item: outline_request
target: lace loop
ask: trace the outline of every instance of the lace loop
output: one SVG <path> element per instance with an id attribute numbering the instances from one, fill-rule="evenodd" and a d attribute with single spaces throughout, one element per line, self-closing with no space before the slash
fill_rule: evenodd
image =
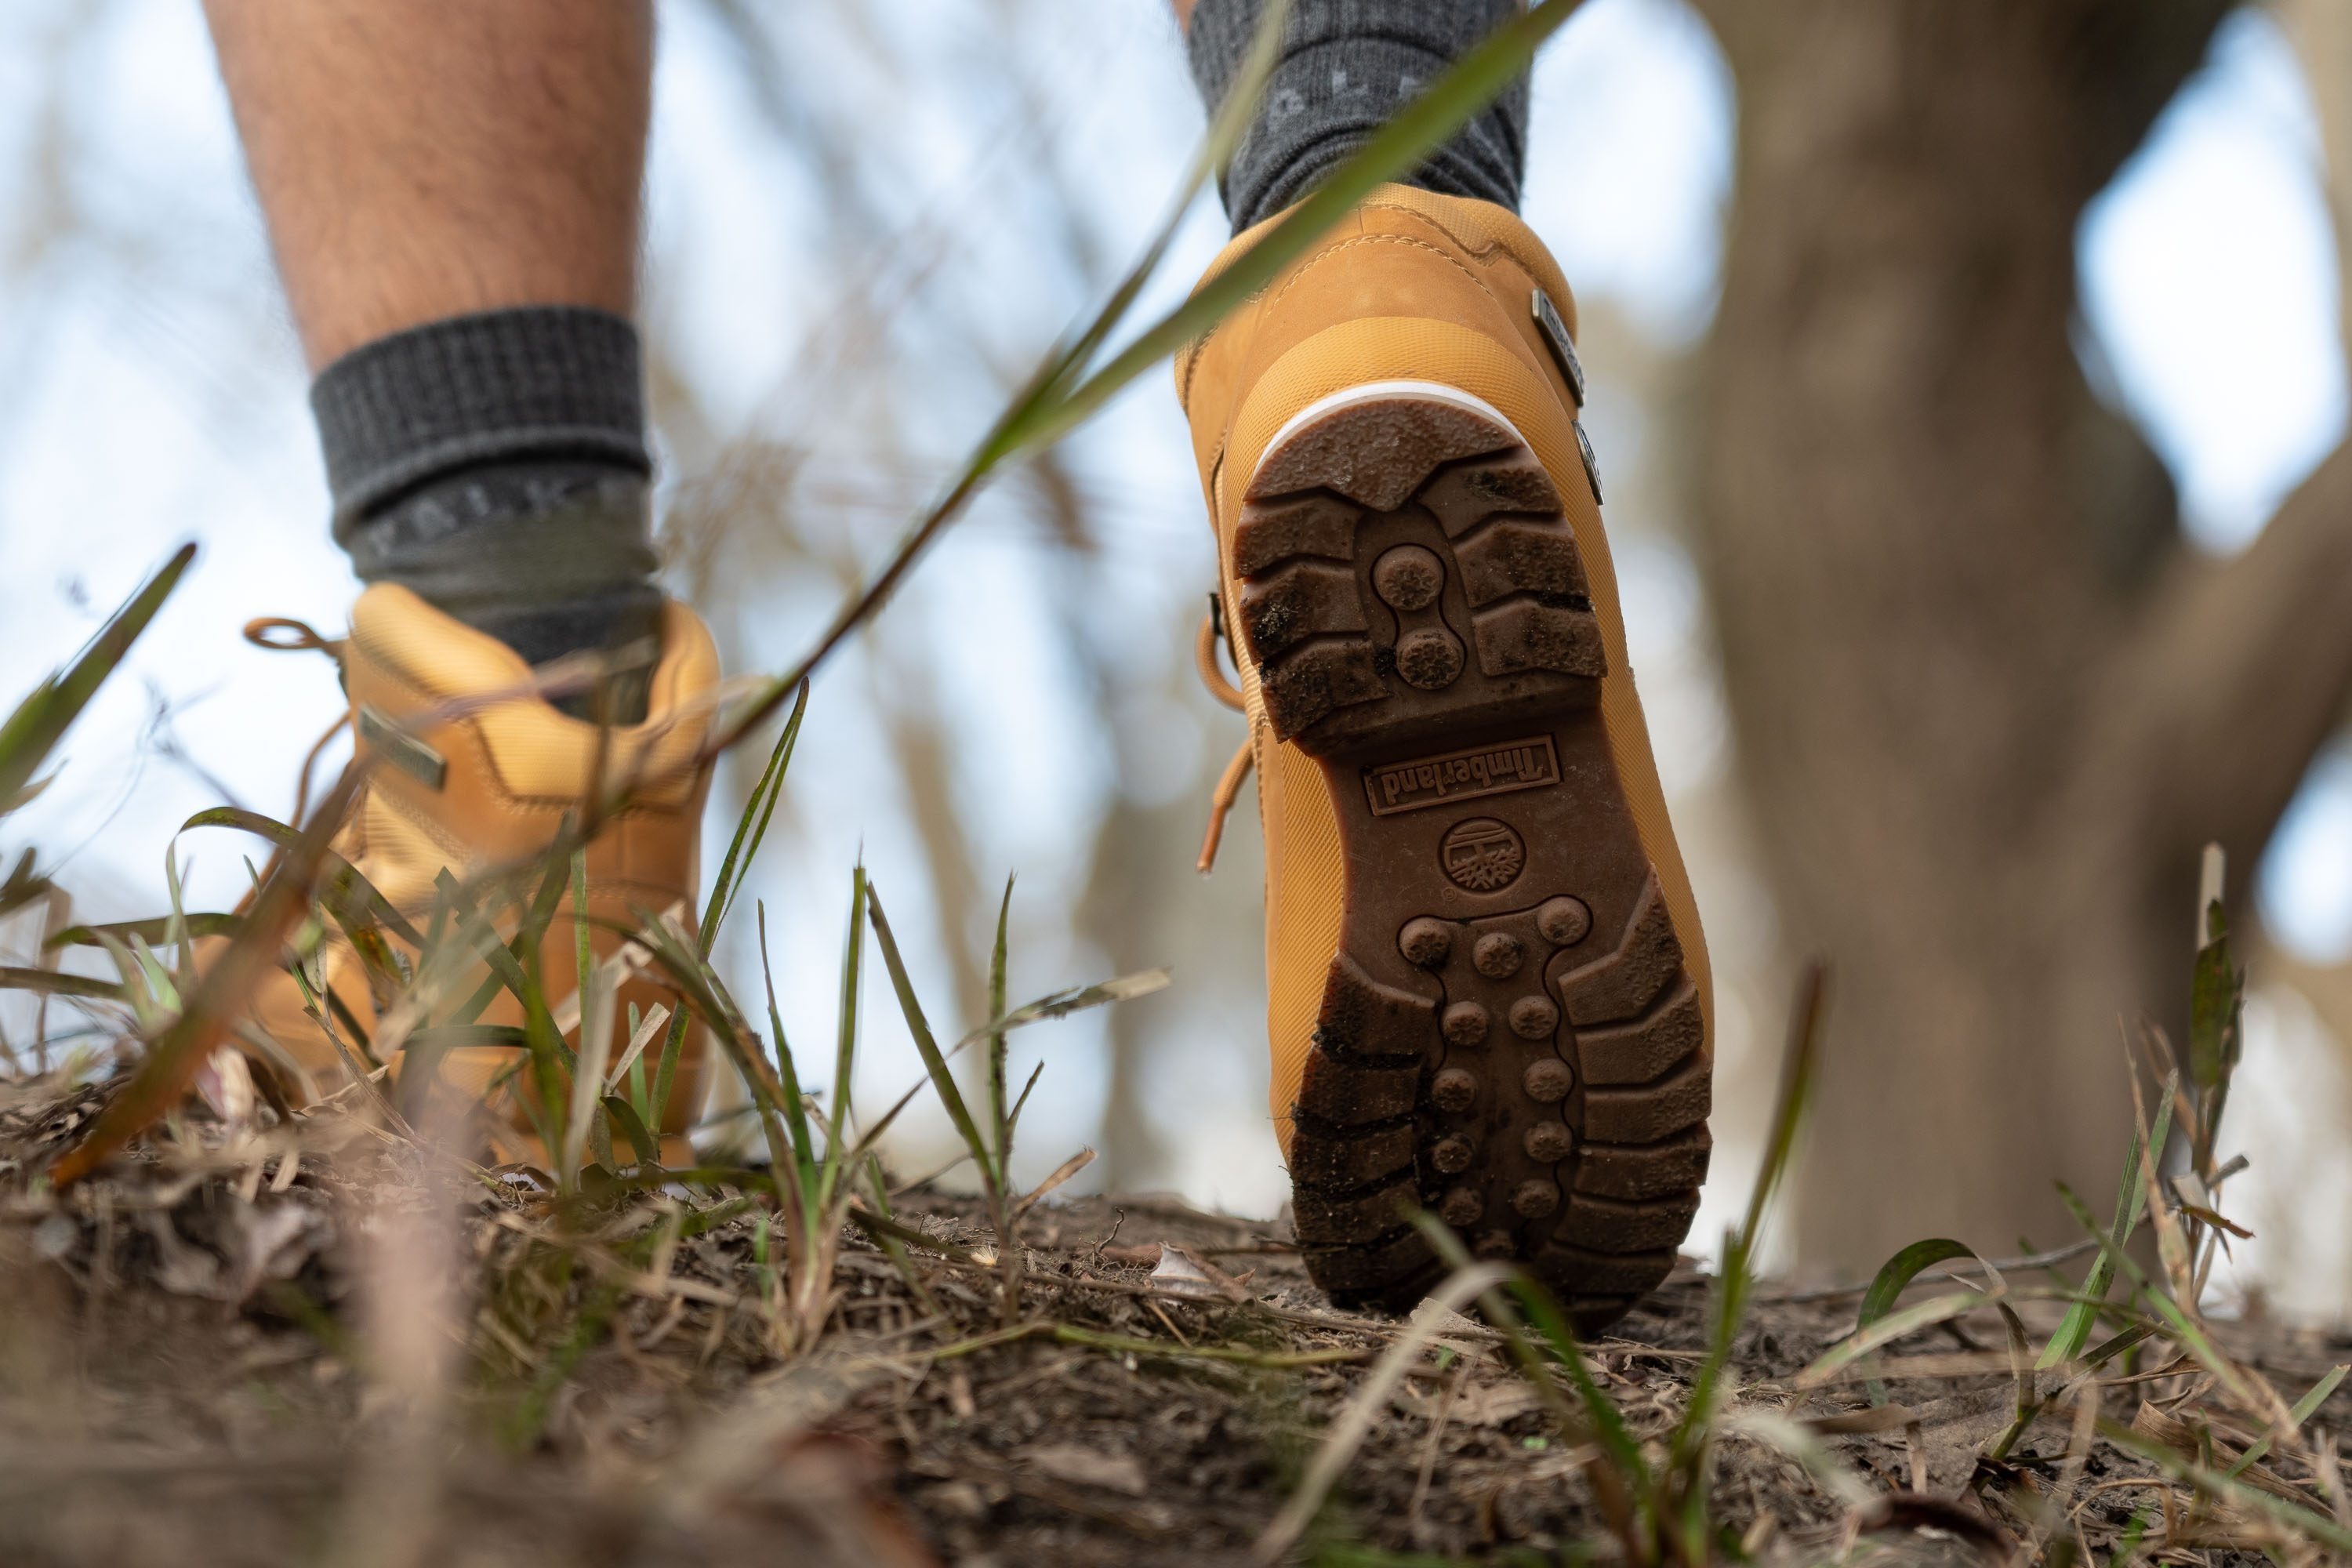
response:
<path id="1" fill-rule="evenodd" d="M 326 638 L 306 622 L 295 617 L 257 617 L 247 622 L 243 629 L 243 636 L 249 644 L 267 650 L 287 652 L 319 651 L 339 658 L 343 645 L 341 641 Z"/>
<path id="2" fill-rule="evenodd" d="M 1197 637 L 1195 647 L 1196 666 L 1202 682 L 1213 697 L 1234 711 L 1243 711 L 1244 706 L 1243 695 L 1239 689 L 1225 678 L 1217 658 L 1216 647 L 1222 631 L 1222 617 L 1217 598 L 1213 595 Z"/>
<path id="3" fill-rule="evenodd" d="M 1254 764 L 1254 745 L 1246 737 L 1224 769 L 1213 795 L 1210 815 L 1196 868 L 1202 876 L 1211 873 L 1218 851 L 1225 822 Z M 1225 678 L 1217 657 L 1217 644 L 1223 628 L 1221 600 L 1213 593 L 1195 643 L 1196 666 L 1203 684 L 1213 698 L 1236 711 L 1245 710 L 1242 691 Z"/>

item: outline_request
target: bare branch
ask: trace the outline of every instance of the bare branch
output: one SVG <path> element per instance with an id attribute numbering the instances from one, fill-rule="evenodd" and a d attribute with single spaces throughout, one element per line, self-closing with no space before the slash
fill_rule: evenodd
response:
<path id="1" fill-rule="evenodd" d="M 2319 748 L 2340 721 L 2352 693 L 2352 447 L 2339 447 L 2291 496 L 2252 547 L 2235 560 L 2215 563 L 2183 552 L 2169 579 L 2150 595 L 2140 632 L 2119 647 L 2101 719 L 2116 744 L 2089 752 L 2112 756 L 2122 774 L 2107 781 L 2134 798 L 2155 843 L 2179 845 L 2217 839 L 2235 856 L 2255 856 Z"/>

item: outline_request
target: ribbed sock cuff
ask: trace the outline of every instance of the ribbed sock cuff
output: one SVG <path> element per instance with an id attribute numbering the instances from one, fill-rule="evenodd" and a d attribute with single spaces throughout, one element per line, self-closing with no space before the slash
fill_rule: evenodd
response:
<path id="1" fill-rule="evenodd" d="M 1523 10 L 1519 0 L 1294 0 L 1280 55 L 1254 121 L 1220 176 L 1219 188 L 1236 233 L 1296 202 L 1472 47 Z M 1436 150 L 1404 183 L 1437 192 L 1493 201 L 1517 210 L 1524 170 L 1528 94 L 1525 74 Z M 1244 64 L 1265 0 L 1200 0 L 1186 30 L 1187 50 L 1194 79 L 1212 114 L 1221 105 Z"/>
<path id="2" fill-rule="evenodd" d="M 563 306 L 508 309 L 451 318 L 406 330 L 357 348 L 327 366 L 310 390 L 334 503 L 336 536 L 342 542 L 367 514 L 415 489 L 463 468 L 537 458 L 581 459 L 648 475 L 640 351 L 636 330 L 622 318 L 591 308 Z"/>
<path id="3" fill-rule="evenodd" d="M 640 347 L 635 327 L 609 312 L 578 307 L 530 307 L 478 313 L 428 323 L 362 346 L 326 367 L 311 390 L 334 502 L 334 531 L 362 582 L 401 584 L 447 614 L 500 640 L 535 665 L 579 649 L 619 647 L 660 634 L 663 598 L 653 579 Z M 620 694 L 622 722 L 642 708 L 642 691 Z M 585 697 L 562 705 L 587 717 Z"/>

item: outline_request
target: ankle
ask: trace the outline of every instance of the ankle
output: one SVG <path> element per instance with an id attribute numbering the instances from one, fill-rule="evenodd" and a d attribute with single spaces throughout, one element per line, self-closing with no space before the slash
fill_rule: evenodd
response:
<path id="1" fill-rule="evenodd" d="M 538 665 L 577 651 L 620 647 L 659 634 L 662 596 L 653 579 L 638 345 L 630 325 L 605 312 L 564 306 L 490 311 L 427 324 L 368 344 L 326 367 L 312 390 L 335 505 L 335 532 L 364 583 L 396 583 Z M 642 691 L 610 717 L 625 724 L 642 717 Z M 595 700 L 584 694 L 559 704 L 585 717 Z"/>
<path id="2" fill-rule="evenodd" d="M 1281 49 L 1255 119 L 1220 176 L 1220 189 L 1236 234 L 1298 200 L 1473 46 L 1523 9 L 1518 0 L 1294 0 Z M 1525 73 L 1437 149 L 1402 183 L 1444 194 L 1492 201 L 1516 211 L 1524 171 L 1528 86 Z M 1215 112 L 1240 73 L 1263 13 L 1265 0 L 1199 0 L 1186 26 L 1186 46 L 1194 79 L 1211 112 Z"/>

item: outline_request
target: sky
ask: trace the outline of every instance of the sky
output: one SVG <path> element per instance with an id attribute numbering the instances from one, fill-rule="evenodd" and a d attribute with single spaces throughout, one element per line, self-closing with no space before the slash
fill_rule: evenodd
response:
<path id="1" fill-rule="evenodd" d="M 323 529 L 324 490 L 295 353 L 195 8 L 183 0 L 120 0 L 53 72 L 33 47 L 67 15 L 66 0 L 27 0 L 0 19 L 0 522 L 12 570 L 0 580 L 0 693 L 29 686 L 182 538 L 203 539 L 206 555 L 129 671 L 84 720 L 58 787 L 9 828 L 45 846 L 92 913 L 150 913 L 172 826 L 223 793 L 282 809 L 294 760 L 333 714 L 334 678 L 323 663 L 252 653 L 235 636 L 247 616 L 281 613 L 339 625 L 352 586 Z M 919 689 L 957 742 L 945 765 L 984 863 L 1017 871 L 1015 989 L 1044 990 L 1125 965 L 1072 921 L 1087 837 L 1116 784 L 1150 806 L 1184 807 L 1237 736 L 1213 705 L 1160 700 L 1118 737 L 1085 729 L 1035 524 L 1012 488 L 975 510 L 894 608 L 890 637 L 845 657 L 821 687 L 786 811 L 793 821 L 751 890 L 770 901 L 788 1028 L 802 1039 L 826 1032 L 848 867 L 863 855 L 906 930 L 935 921 L 904 781 L 853 700 L 859 691 Z M 889 160 L 883 220 L 948 226 L 953 256 L 908 298 L 890 386 L 908 409 L 873 502 L 845 510 L 837 564 L 871 559 L 983 422 L 1000 366 L 1034 358 L 1085 302 L 1091 281 L 1035 246 L 1036 214 L 1008 198 L 1007 160 L 1051 156 L 1085 195 L 1106 267 L 1139 246 L 1174 190 L 1201 117 L 1159 0 L 1102 0 L 1026 35 L 1045 41 L 1008 62 L 988 7 L 908 0 L 921 19 L 879 50 L 835 35 L 842 12 L 811 7 L 805 47 L 838 68 L 794 77 L 853 154 Z M 2192 538 L 2219 556 L 2245 547 L 2281 500 L 2344 435 L 2347 397 L 2335 245 L 2320 190 L 2318 137 L 2296 59 L 2268 17 L 2251 11 L 2226 24 L 2208 63 L 2082 225 L 2083 354 L 2173 469 Z M 1696 344 L 1711 321 L 1731 168 L 1732 81 L 1705 27 L 1676 0 L 1590 0 L 1537 65 L 1527 216 L 1552 243 L 1589 313 L 1611 311 L 1657 353 Z M 835 308 L 845 251 L 803 168 L 750 129 L 761 110 L 728 37 L 701 8 L 665 6 L 648 230 L 649 310 L 716 426 L 821 430 L 856 387 L 795 383 L 793 356 Z M 1170 1152 L 1169 1183 L 1201 1202 L 1270 1213 L 1286 1194 L 1265 1118 L 1252 934 L 1254 826 L 1241 822 L 1218 880 L 1171 887 L 1175 920 L 1201 934 L 1156 1013 L 1153 1100 Z M 1164 376 L 1155 372 L 1071 444 L 1072 465 L 1119 520 L 1067 635 L 1088 637 L 1139 690 L 1190 654 L 1182 631 L 1213 568 L 1180 421 Z M 1723 782 L 1727 735 L 1698 585 L 1665 518 L 1644 515 L 1645 428 L 1632 398 L 1594 409 L 1604 461 L 1636 477 L 1612 511 L 1633 640 L 1671 793 L 1693 800 Z M 2352 955 L 2352 747 L 2337 745 L 2317 764 L 2258 873 L 2264 921 L 2285 947 L 2317 963 Z M 1030 1124 L 1043 1163 L 1092 1133 L 1108 1077 L 1098 1019 L 1023 1047 L 1052 1063 Z M 732 645 L 763 666 L 786 663 L 832 606 L 839 582 L 820 570 L 724 611 Z M 2254 1019 L 2250 1102 L 2274 1102 L 2311 1058 L 2311 1020 L 2267 1002 Z M 1769 953 L 1768 902 L 1729 853 L 1694 864 L 1710 923 Z M 1172 305 L 1224 237 L 1208 197 L 1194 203 L 1139 313 Z M 1727 996 L 1726 1068 L 1769 1035 L 1778 976 Z M 187 839 L 199 900 L 227 901 L 243 874 L 236 847 Z M 860 1094 L 894 1091 L 915 1069 L 905 1039 L 877 1026 Z M 997 133 L 1034 98 L 1053 137 L 1043 150 Z M 1742 1194 L 1719 1178 L 1694 1236 L 1716 1235 Z M 59 127 L 79 157 L 61 171 L 26 153 Z M 948 316 L 982 319 L 976 342 L 949 352 Z"/>

